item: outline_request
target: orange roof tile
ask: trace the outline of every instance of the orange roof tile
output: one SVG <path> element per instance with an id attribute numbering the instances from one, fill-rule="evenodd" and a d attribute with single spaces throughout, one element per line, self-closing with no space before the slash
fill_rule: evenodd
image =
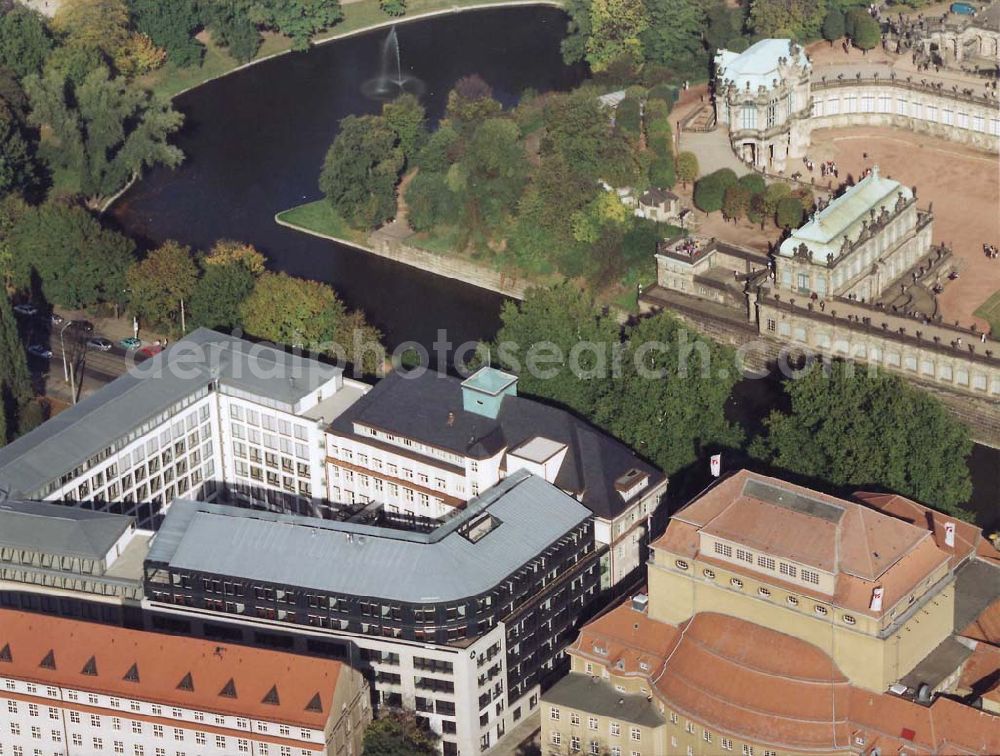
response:
<path id="1" fill-rule="evenodd" d="M 1000 648 L 981 642 L 976 645 L 972 654 L 963 665 L 959 681 L 959 685 L 1000 704 Z"/>
<path id="2" fill-rule="evenodd" d="M 578 655 L 609 665 L 619 674 L 632 675 L 655 672 L 669 653 L 680 634 L 676 627 L 651 620 L 646 613 L 632 609 L 630 603 L 626 602 L 599 616 L 584 627 L 570 650 Z M 647 665 L 646 670 L 641 667 L 642 663 Z"/>
<path id="3" fill-rule="evenodd" d="M 853 687 L 825 652 L 802 640 L 731 616 L 701 612 L 678 627 L 654 621 L 622 604 L 586 626 L 569 653 L 595 659 L 591 645 L 596 642 L 609 650 L 608 659 L 660 655 L 645 676 L 667 707 L 704 725 L 741 738 L 782 748 L 824 751 L 845 751 L 854 746 L 854 737 L 863 737 L 867 748 L 879 743 L 883 753 L 896 753 L 904 746 L 921 754 L 1000 754 L 1000 717 L 940 697 L 929 707 L 888 694 L 876 693 Z"/>
<path id="4" fill-rule="evenodd" d="M 879 615 L 869 609 L 874 588 L 881 585 L 885 591 L 881 613 L 885 613 L 950 558 L 948 552 L 940 548 L 925 527 L 855 502 L 841 499 L 743 469 L 717 484 L 674 515 L 665 533 L 652 546 L 679 555 L 711 560 L 711 555 L 698 553 L 698 531 L 702 531 L 771 555 L 810 565 L 837 575 L 833 602 L 853 612 Z M 777 576 L 725 560 L 726 567 L 779 584 L 783 583 Z M 796 582 L 788 587 L 811 596 L 808 589 Z"/>
<path id="5" fill-rule="evenodd" d="M 177 636 L 173 636 L 9 610 L 0 611 L 0 674 L 31 681 L 194 709 L 287 723 L 317 729 L 324 729 L 342 665 L 336 661 Z"/>
<path id="6" fill-rule="evenodd" d="M 986 608 L 975 620 L 962 630 L 960 634 L 969 638 L 991 644 L 1000 647 L 1000 599 L 997 599 Z"/>
<path id="7" fill-rule="evenodd" d="M 953 567 L 966 558 L 984 541 L 980 528 L 974 525 L 930 508 L 897 494 L 874 493 L 861 491 L 854 494 L 856 498 L 881 512 L 931 532 L 937 546 L 948 553 Z M 953 522 L 957 528 L 954 547 L 946 546 L 944 523 Z M 990 543 L 986 542 L 989 550 L 985 556 L 992 550 L 994 559 L 1000 557 Z"/>

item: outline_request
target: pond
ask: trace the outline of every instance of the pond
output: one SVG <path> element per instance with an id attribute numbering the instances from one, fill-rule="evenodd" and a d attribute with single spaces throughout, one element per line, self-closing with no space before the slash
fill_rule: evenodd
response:
<path id="1" fill-rule="evenodd" d="M 204 250 L 223 237 L 251 243 L 266 255 L 273 269 L 331 284 L 351 308 L 360 308 L 381 329 L 390 348 L 410 339 L 429 346 L 441 327 L 455 343 L 494 335 L 502 296 L 276 225 L 275 213 L 321 197 L 317 184 L 321 163 L 341 119 L 347 115 L 379 112 L 382 102 L 364 95 L 365 84 L 380 73 L 386 28 L 262 62 L 192 90 L 174 101 L 187 120 L 176 141 L 187 157 L 177 170 L 158 169 L 151 171 L 116 203 L 111 212 L 127 232 L 154 245 L 171 238 Z M 476 72 L 493 87 L 494 97 L 509 108 L 527 87 L 540 91 L 570 88 L 583 79 L 583 68 L 564 65 L 558 48 L 566 28 L 566 15 L 549 7 L 519 7 L 457 13 L 399 25 L 396 30 L 403 74 L 422 81 L 422 101 L 433 121 L 442 115 L 448 92 L 459 78 Z"/>

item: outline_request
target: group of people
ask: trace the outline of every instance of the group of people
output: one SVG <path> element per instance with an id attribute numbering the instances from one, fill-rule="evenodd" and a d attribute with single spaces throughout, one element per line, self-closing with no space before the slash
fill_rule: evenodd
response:
<path id="1" fill-rule="evenodd" d="M 839 170 L 836 162 L 832 161 L 826 161 L 821 164 L 821 177 L 833 176 L 835 178 L 839 178 Z M 812 171 L 812 164 L 809 165 L 809 170 Z"/>
<path id="2" fill-rule="evenodd" d="M 983 249 L 985 256 L 991 259 L 997 259 L 1000 255 L 1000 251 L 997 246 L 989 243 L 983 243 Z"/>

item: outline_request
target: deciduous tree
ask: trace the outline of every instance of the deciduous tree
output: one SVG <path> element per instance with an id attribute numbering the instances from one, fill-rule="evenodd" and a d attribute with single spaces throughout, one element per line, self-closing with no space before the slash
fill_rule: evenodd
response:
<path id="1" fill-rule="evenodd" d="M 293 40 L 293 49 L 301 51 L 308 49 L 310 37 L 333 26 L 344 17 L 339 0 L 264 0 L 257 8 L 257 18 L 266 25 L 275 28 Z"/>
<path id="2" fill-rule="evenodd" d="M 627 57 L 639 64 L 643 59 L 643 50 L 641 36 L 649 26 L 649 14 L 642 0 L 590 0 L 590 34 L 586 44 L 586 59 L 593 71 L 598 72 L 605 70 L 612 62 Z"/>
<path id="3" fill-rule="evenodd" d="M 612 351 L 620 342 L 617 322 L 598 308 L 591 296 L 568 282 L 549 288 L 531 288 L 522 302 L 506 302 L 501 311 L 501 326 L 496 338 L 494 353 L 501 366 L 519 374 L 519 391 L 561 404 L 584 416 L 592 416 L 598 396 L 602 394 L 601 384 L 610 378 Z M 544 367 L 553 369 L 553 375 L 544 378 L 540 371 L 528 369 L 527 358 L 532 347 L 540 359 L 550 354 L 549 348 L 536 345 L 551 344 L 560 355 L 558 360 L 544 363 Z"/>
<path id="4" fill-rule="evenodd" d="M 865 12 L 860 10 L 850 11 L 855 18 L 851 35 L 853 44 L 860 49 L 866 52 L 879 44 L 881 37 L 881 31 L 878 23 L 872 16 Z"/>
<path id="5" fill-rule="evenodd" d="M 682 183 L 686 187 L 698 178 L 699 168 L 697 157 L 694 153 L 686 151 L 678 153 L 676 160 L 676 176 Z"/>
<path id="6" fill-rule="evenodd" d="M 241 307 L 253 290 L 256 279 L 253 273 L 239 261 L 219 264 L 207 264 L 191 295 L 189 324 L 193 327 L 223 328 L 230 331 L 241 324 Z"/>
<path id="7" fill-rule="evenodd" d="M 832 41 L 842 38 L 845 34 L 845 24 L 843 11 L 835 5 L 831 5 L 828 9 L 822 25 L 822 34 L 824 39 L 829 40 L 832 46 Z"/>
<path id="8" fill-rule="evenodd" d="M 129 13 L 125 0 L 62 0 L 53 20 L 54 27 L 69 38 L 66 44 L 78 47 L 100 50 L 106 57 L 108 61 L 115 61 L 121 55 L 129 40 Z"/>
<path id="9" fill-rule="evenodd" d="M 395 216 L 396 209 L 395 187 L 403 162 L 403 152 L 396 145 L 396 135 L 381 116 L 358 116 L 350 115 L 340 122 L 340 131 L 327 153 L 320 178 L 320 189 L 345 220 L 356 228 L 374 229 Z"/>
<path id="10" fill-rule="evenodd" d="M 418 723 L 414 714 L 407 711 L 389 709 L 383 712 L 369 724 L 365 731 L 363 742 L 363 749 L 365 756 L 434 756 L 438 751 L 436 735 Z"/>
<path id="11" fill-rule="evenodd" d="M 31 386 L 24 347 L 19 337 L 17 323 L 6 291 L 0 291 L 0 446 L 2 446 L 18 427 L 18 409 L 31 397 Z"/>
<path id="12" fill-rule="evenodd" d="M 792 229 L 797 228 L 802 224 L 804 213 L 803 207 L 799 198 L 790 196 L 778 200 L 775 219 L 777 225 L 786 229 Z"/>
<path id="13" fill-rule="evenodd" d="M 266 260 L 264 256 L 251 245 L 233 240 L 224 239 L 216 242 L 202 260 L 202 264 L 207 269 L 213 266 L 224 266 L 232 264 L 240 264 L 256 277 L 264 273 Z"/>
<path id="14" fill-rule="evenodd" d="M 39 13 L 15 2 L 12 7 L 0 14 L 0 66 L 11 69 L 19 78 L 39 72 L 52 49 L 53 43 L 44 19 Z"/>
<path id="15" fill-rule="evenodd" d="M 126 273 L 126 282 L 131 309 L 141 318 L 162 325 L 174 325 L 180 322 L 181 306 L 188 306 L 198 279 L 198 269 L 193 259 L 191 248 L 168 240 L 142 260 L 131 265 Z"/>
<path id="16" fill-rule="evenodd" d="M 721 209 L 724 217 L 729 220 L 737 221 L 746 214 L 749 208 L 749 204 L 751 195 L 748 189 L 740 183 L 736 183 L 726 188 L 724 192 Z"/>
<path id="17" fill-rule="evenodd" d="M 10 231 L 10 246 L 13 254 L 12 275 L 14 285 L 25 291 L 37 283 L 45 300 L 72 308 L 82 308 L 101 302 L 119 301 L 125 282 L 125 272 L 133 260 L 134 245 L 130 240 L 114 231 L 104 228 L 86 209 L 55 203 L 25 209 Z"/>
<path id="18" fill-rule="evenodd" d="M 413 163 L 418 153 L 428 138 L 425 109 L 414 95 L 407 93 L 384 105 L 382 114 L 388 127 L 395 133 L 398 145 L 409 166 Z"/>
<path id="19" fill-rule="evenodd" d="M 752 0 L 748 20 L 749 27 L 758 35 L 765 37 L 789 37 L 801 41 L 817 37 L 827 9 L 827 0 Z"/>
<path id="20" fill-rule="evenodd" d="M 628 331 L 621 361 L 620 375 L 603 384 L 604 391 L 597 401 L 596 421 L 669 474 L 673 474 L 712 451 L 724 447 L 737 447 L 743 438 L 742 430 L 726 418 L 725 406 L 737 376 L 734 351 L 692 332 L 671 314 L 662 313 L 642 320 Z"/>
<path id="21" fill-rule="evenodd" d="M 149 36 L 156 45 L 165 49 L 170 61 L 181 68 L 199 64 L 205 49 L 193 36 L 197 28 L 202 23 L 196 0 L 173 0 L 166 2 L 159 0 L 130 0 L 131 17 L 137 30 Z"/>
<path id="22" fill-rule="evenodd" d="M 790 401 L 790 412 L 773 411 L 766 421 L 766 433 L 751 444 L 751 452 L 774 466 L 837 486 L 881 486 L 943 511 L 958 512 L 971 496 L 972 487 L 966 459 L 972 448 L 967 428 L 950 414 L 939 401 L 894 376 L 854 364 L 837 362 L 827 369 L 816 367 L 799 379 L 786 381 L 784 387 Z"/>
<path id="23" fill-rule="evenodd" d="M 96 69 L 74 90 L 68 87 L 65 79 L 51 72 L 42 77 L 30 76 L 25 85 L 32 104 L 31 120 L 37 126 L 49 126 L 58 141 L 46 148 L 46 153 L 54 164 L 79 176 L 80 191 L 94 207 L 123 187 L 129 178 L 145 167 L 160 164 L 176 167 L 183 158 L 183 152 L 168 143 L 168 137 L 180 128 L 184 116 L 172 109 L 169 103 L 141 88 L 110 77 L 106 69 Z"/>
<path id="24" fill-rule="evenodd" d="M 673 69 L 687 72 L 696 70 L 705 58 L 705 50 L 702 39 L 706 24 L 705 5 L 697 0 L 645 0 L 649 18 L 649 25 L 641 34 L 643 52 L 647 61 L 668 66 Z"/>
<path id="25" fill-rule="evenodd" d="M 492 97 L 492 88 L 479 74 L 471 74 L 459 79 L 449 93 L 445 116 L 449 124 L 461 135 L 467 136 L 486 120 L 498 116 L 502 111 L 502 105 Z"/>

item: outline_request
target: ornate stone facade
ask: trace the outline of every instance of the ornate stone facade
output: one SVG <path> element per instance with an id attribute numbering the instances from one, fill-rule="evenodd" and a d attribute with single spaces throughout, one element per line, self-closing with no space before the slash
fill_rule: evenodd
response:
<path id="1" fill-rule="evenodd" d="M 732 147 L 739 157 L 757 169 L 770 172 L 783 170 L 790 160 L 805 156 L 809 141 L 807 121 L 810 107 L 810 77 L 811 65 L 802 48 L 787 39 L 766 39 L 758 42 L 740 54 L 721 49 L 715 57 L 715 105 L 717 122 L 728 127 Z"/>
<path id="2" fill-rule="evenodd" d="M 1000 65 L 1000 2 L 996 2 L 972 16 L 957 14 L 947 14 L 937 19 L 923 20 L 917 32 L 919 49 L 924 56 L 949 67 L 958 66 L 967 62 L 979 65 Z"/>

